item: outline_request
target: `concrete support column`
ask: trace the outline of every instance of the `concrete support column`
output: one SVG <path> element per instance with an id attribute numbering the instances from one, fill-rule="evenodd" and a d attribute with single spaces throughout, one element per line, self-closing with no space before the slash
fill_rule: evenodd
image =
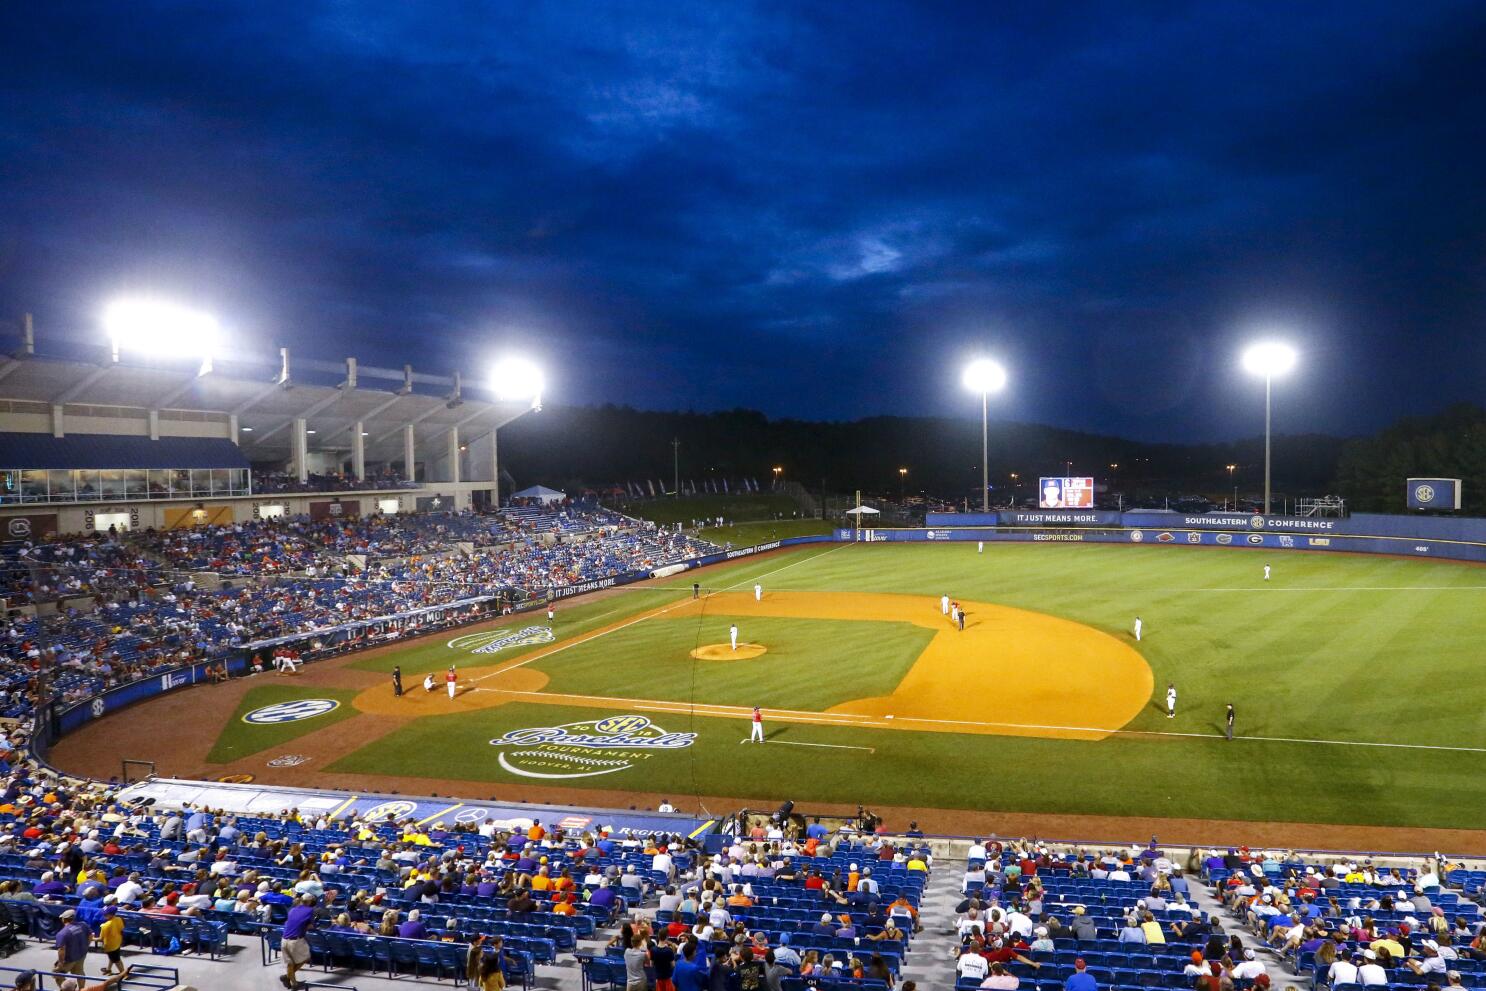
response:
<path id="1" fill-rule="evenodd" d="M 364 481 L 366 477 L 365 464 L 365 448 L 364 425 L 362 421 L 355 421 L 352 430 L 352 469 L 355 480 Z"/>
<path id="2" fill-rule="evenodd" d="M 459 434 L 459 430 L 457 426 L 451 428 L 447 436 L 448 440 L 448 481 L 458 484 L 461 480 L 461 456 Z"/>
<path id="3" fill-rule="evenodd" d="M 148 411 L 148 422 L 149 436 L 151 440 L 160 440 L 159 418 L 159 410 L 152 409 Z"/>
<path id="4" fill-rule="evenodd" d="M 403 429 L 403 436 L 405 479 L 411 481 L 416 480 L 416 472 L 415 429 L 412 424 L 406 424 Z"/>
<path id="5" fill-rule="evenodd" d="M 239 418 L 237 413 L 230 413 L 228 420 L 228 437 L 234 445 L 240 445 L 240 437 Z"/>
<path id="6" fill-rule="evenodd" d="M 500 482 L 498 451 L 498 429 L 493 428 L 489 434 L 490 454 L 492 462 L 492 504 L 494 508 L 499 508 L 500 504 L 499 488 Z"/>
<path id="7" fill-rule="evenodd" d="M 65 435 L 65 425 L 64 408 L 62 404 L 53 404 L 51 407 L 51 422 L 53 437 L 60 438 Z"/>
<path id="8" fill-rule="evenodd" d="M 292 443 L 292 469 L 299 482 L 306 483 L 308 478 L 307 453 L 307 420 L 302 417 L 294 418 L 291 429 Z"/>

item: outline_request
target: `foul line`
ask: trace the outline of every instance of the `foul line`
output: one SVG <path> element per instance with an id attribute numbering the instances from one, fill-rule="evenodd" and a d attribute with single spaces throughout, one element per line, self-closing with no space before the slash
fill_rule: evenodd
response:
<path id="1" fill-rule="evenodd" d="M 569 648 L 583 644 L 664 614 L 672 610 L 683 607 L 693 600 L 683 599 L 675 603 L 659 608 L 628 621 L 555 646 L 549 650 L 535 652 L 530 656 L 472 680 L 476 685 L 480 682 L 518 668 L 537 660 L 544 659 Z M 850 545 L 839 544 L 822 553 L 798 560 L 784 566 L 725 587 L 719 591 L 732 590 L 804 563 L 818 559 Z M 656 586 L 654 587 L 685 591 L 683 586 Z"/>
<path id="2" fill-rule="evenodd" d="M 839 749 L 860 750 L 875 754 L 875 748 L 851 745 L 845 745 L 782 740 L 766 740 L 765 743 L 775 745 L 788 745 Z M 740 744 L 748 743 L 748 740 L 740 740 Z"/>

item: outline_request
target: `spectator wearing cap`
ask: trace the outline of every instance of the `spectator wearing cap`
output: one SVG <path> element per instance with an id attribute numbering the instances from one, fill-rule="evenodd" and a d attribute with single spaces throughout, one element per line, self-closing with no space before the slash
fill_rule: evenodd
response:
<path id="1" fill-rule="evenodd" d="M 54 944 L 57 950 L 56 961 L 53 970 L 58 973 L 82 975 L 85 971 L 85 963 L 92 932 L 78 919 L 75 910 L 67 909 L 61 915 L 62 927 L 57 933 Z"/>
<path id="2" fill-rule="evenodd" d="M 1064 981 L 1064 991 L 1098 991 L 1098 984 L 1092 975 L 1088 974 L 1085 960 L 1080 957 L 1074 961 L 1074 972 Z"/>
<path id="3" fill-rule="evenodd" d="M 310 962 L 310 949 L 306 935 L 315 922 L 315 908 L 319 898 L 306 894 L 288 911 L 282 932 L 281 954 L 285 962 L 286 973 L 280 976 L 280 983 L 286 988 L 295 989 L 297 972 Z"/>
<path id="4" fill-rule="evenodd" d="M 1385 986 L 1389 983 L 1387 972 L 1377 961 L 1377 955 L 1373 950 L 1369 949 L 1362 952 L 1363 962 L 1358 969 L 1358 983 L 1367 986 Z"/>

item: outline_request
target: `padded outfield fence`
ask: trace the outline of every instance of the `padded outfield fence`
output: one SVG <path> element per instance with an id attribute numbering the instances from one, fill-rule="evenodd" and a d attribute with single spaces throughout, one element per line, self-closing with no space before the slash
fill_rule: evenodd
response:
<path id="1" fill-rule="evenodd" d="M 1010 510 L 990 513 L 930 513 L 925 528 L 842 528 L 834 533 L 837 540 L 865 542 L 933 541 L 940 542 L 985 541 L 1115 543 L 1352 552 L 1486 562 L 1486 519 L 1358 514 L 1345 518 L 1271 516 L 1226 513 L 1195 515 L 1161 511 L 1053 510 Z"/>

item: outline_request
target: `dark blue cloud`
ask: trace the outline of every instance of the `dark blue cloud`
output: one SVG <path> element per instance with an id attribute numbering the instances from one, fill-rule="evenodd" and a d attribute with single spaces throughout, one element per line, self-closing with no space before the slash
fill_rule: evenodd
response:
<path id="1" fill-rule="evenodd" d="M 1288 328 L 1308 351 L 1304 369 L 1282 394 L 1282 426 L 1347 432 L 1477 392 L 1483 363 L 1481 241 L 1485 7 L 1471 3 L 1001 5 L 997 4 L 144 4 L 7 5 L 0 14 L 7 50 L 0 80 L 0 311 L 34 310 L 45 333 L 89 336 L 100 300 L 123 288 L 150 288 L 210 304 L 255 349 L 290 343 L 316 355 L 477 372 L 494 349 L 517 343 L 544 357 L 561 398 L 701 409 L 751 404 L 776 414 L 835 417 L 966 408 L 954 374 L 965 354 L 992 348 L 1015 368 L 1004 415 L 1148 437 L 1206 438 L 1253 433 L 1257 391 L 1234 370 L 1237 343 L 1270 325 Z"/>

